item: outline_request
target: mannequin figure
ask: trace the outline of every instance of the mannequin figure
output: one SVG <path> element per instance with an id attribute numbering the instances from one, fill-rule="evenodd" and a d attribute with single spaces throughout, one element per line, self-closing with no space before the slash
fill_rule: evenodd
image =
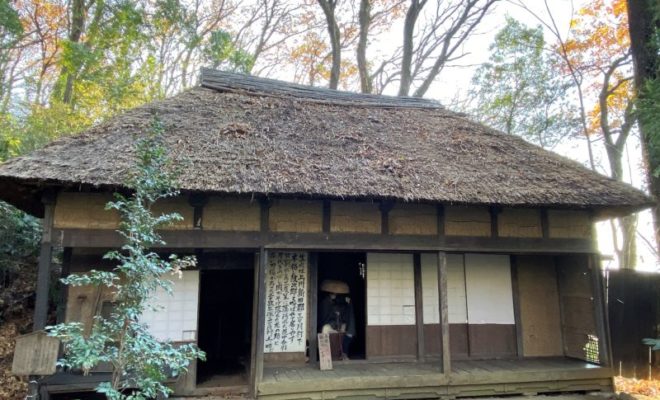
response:
<path id="1" fill-rule="evenodd" d="M 341 346 L 341 360 L 348 360 L 350 345 L 355 335 L 355 319 L 352 305 L 348 296 L 349 292 L 349 288 L 347 284 L 343 282 L 335 280 L 324 280 L 321 285 L 321 290 L 326 293 L 319 306 L 319 324 L 322 333 L 339 333 L 343 334 Z"/>

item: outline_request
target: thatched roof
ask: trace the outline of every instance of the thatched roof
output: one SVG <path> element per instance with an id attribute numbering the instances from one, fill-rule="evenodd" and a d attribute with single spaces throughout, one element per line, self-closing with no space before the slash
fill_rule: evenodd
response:
<path id="1" fill-rule="evenodd" d="M 0 165 L 0 197 L 24 208 L 34 210 L 37 190 L 49 186 L 120 188 L 132 163 L 134 137 L 147 130 L 154 115 L 158 114 L 166 129 L 165 139 L 182 171 L 179 187 L 183 190 L 221 193 L 344 198 L 384 198 L 412 201 L 513 206 L 544 206 L 564 208 L 590 208 L 601 214 L 620 214 L 648 206 L 652 202 L 645 194 L 629 186 L 588 170 L 578 163 L 477 123 L 427 100 L 378 96 L 367 96 L 307 87 L 239 75 L 204 71 L 202 85 L 165 100 L 155 102 L 130 110 L 78 135 L 59 139 L 42 149 Z"/>

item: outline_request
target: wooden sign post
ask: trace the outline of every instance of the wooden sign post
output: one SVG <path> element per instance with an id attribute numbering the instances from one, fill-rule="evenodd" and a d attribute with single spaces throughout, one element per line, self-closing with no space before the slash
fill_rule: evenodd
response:
<path id="1" fill-rule="evenodd" d="M 60 342 L 57 338 L 49 337 L 45 331 L 37 331 L 35 332 L 20 336 L 16 340 L 12 369 L 12 373 L 19 376 L 38 375 L 51 375 L 55 373 L 59 347 Z"/>
<path id="2" fill-rule="evenodd" d="M 332 370 L 332 356 L 329 335 L 328 333 L 319 333 L 318 336 L 319 362 L 320 366 L 320 370 Z"/>

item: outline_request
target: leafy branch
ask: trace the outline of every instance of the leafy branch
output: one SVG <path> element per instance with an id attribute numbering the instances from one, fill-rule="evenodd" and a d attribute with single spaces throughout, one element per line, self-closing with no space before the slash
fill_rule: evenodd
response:
<path id="1" fill-rule="evenodd" d="M 193 344 L 176 345 L 170 342 L 160 342 L 149 332 L 148 327 L 140 322 L 140 317 L 149 306 L 148 302 L 156 290 L 162 289 L 172 294 L 172 282 L 165 277 L 197 264 L 194 257 L 179 258 L 174 254 L 165 259 L 149 249 L 154 246 L 166 244 L 156 230 L 183 217 L 175 213 L 154 216 L 151 209 L 157 201 L 177 195 L 178 191 L 173 188 L 177 175 L 162 141 L 163 126 L 158 119 L 154 119 L 149 134 L 136 140 L 137 163 L 126 184 L 134 192 L 129 196 L 115 194 L 115 200 L 107 204 L 106 209 L 118 211 L 123 219 L 118 232 L 125 238 L 125 243 L 120 249 L 106 253 L 103 258 L 117 262 L 117 266 L 110 271 L 93 270 L 84 274 L 73 274 L 61 281 L 70 286 L 94 286 L 100 288 L 110 288 L 114 294 L 114 306 L 109 316 L 95 315 L 90 334 L 86 332 L 82 323 L 74 322 L 48 327 L 49 334 L 63 340 L 65 355 L 59 362 L 62 367 L 81 370 L 86 374 L 101 363 L 109 363 L 113 366 L 112 380 L 100 384 L 96 391 L 113 400 L 138 400 L 170 395 L 171 390 L 164 382 L 185 372 L 191 361 L 197 358 L 204 359 L 205 354 Z"/>

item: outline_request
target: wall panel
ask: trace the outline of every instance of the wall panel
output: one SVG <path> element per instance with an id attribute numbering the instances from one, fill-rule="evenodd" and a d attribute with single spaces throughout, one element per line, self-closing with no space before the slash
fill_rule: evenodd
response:
<path id="1" fill-rule="evenodd" d="M 204 207 L 202 227 L 206 230 L 243 231 L 260 231 L 260 205 L 258 201 L 250 201 L 249 199 L 227 198 L 212 196 Z"/>
<path id="2" fill-rule="evenodd" d="M 159 340 L 184 341 L 197 340 L 199 292 L 199 271 L 194 271 L 183 271 L 180 276 L 176 275 L 167 278 L 173 282 L 171 295 L 163 289 L 159 289 L 150 300 L 149 305 L 159 307 L 155 310 L 146 309 L 139 321 L 148 325 L 151 333 Z"/>
<path id="3" fill-rule="evenodd" d="M 549 236 L 552 238 L 576 238 L 580 239 L 591 238 L 592 226 L 591 220 L 587 211 L 571 210 L 548 210 Z"/>
<path id="4" fill-rule="evenodd" d="M 331 232 L 344 233 L 368 233 L 377 234 L 381 232 L 381 213 L 379 208 L 379 204 L 367 202 L 333 201 L 331 204 L 331 209 L 330 228 Z"/>
<path id="5" fill-rule="evenodd" d="M 318 233 L 322 232 L 323 208 L 323 201 L 278 199 L 273 201 L 269 211 L 269 227 L 272 232 L 290 232 L 313 233 Z"/>
<path id="6" fill-rule="evenodd" d="M 516 354 L 515 319 L 514 315 L 510 257 L 506 255 L 478 254 L 465 254 L 465 265 L 469 347 L 470 358 L 487 358 L 512 356 Z"/>
<path id="7" fill-rule="evenodd" d="M 587 346 L 593 339 L 597 339 L 597 332 L 591 278 L 591 272 L 588 266 L 588 255 L 556 256 L 560 303 L 562 311 L 562 324 L 564 355 L 584 360 L 596 361 L 588 357 Z M 596 359 L 598 358 L 596 350 Z"/>
<path id="8" fill-rule="evenodd" d="M 491 235 L 491 222 L 490 213 L 488 207 L 475 207 L 453 206 L 447 206 L 445 209 L 445 234 L 449 236 L 470 236 L 487 237 Z"/>
<path id="9" fill-rule="evenodd" d="M 389 234 L 396 234 L 421 235 L 437 235 L 437 211 L 434 205 L 408 203 L 398 203 L 389 211 Z"/>
<path id="10" fill-rule="evenodd" d="M 367 358 L 390 357 L 403 357 L 415 355 L 417 346 L 416 337 L 416 330 L 413 258 L 412 254 L 382 253 L 367 253 L 367 328 L 366 332 Z"/>
<path id="11" fill-rule="evenodd" d="M 498 235 L 501 237 L 513 237 L 536 238 L 542 237 L 541 214 L 540 209 L 522 209 L 504 208 L 498 215 Z"/>
<path id="12" fill-rule="evenodd" d="M 553 256 L 516 256 L 520 311 L 520 317 L 524 356 L 559 356 L 563 355 L 562 343 L 561 322 L 558 287 L 554 260 Z"/>

